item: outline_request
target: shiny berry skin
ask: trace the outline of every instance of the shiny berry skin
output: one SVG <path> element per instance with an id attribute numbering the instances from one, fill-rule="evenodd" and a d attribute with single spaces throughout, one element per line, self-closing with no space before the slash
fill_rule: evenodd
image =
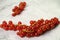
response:
<path id="1" fill-rule="evenodd" d="M 21 29 L 22 31 L 23 27 L 18 25 L 16 28 L 16 29 L 20 31 Z"/>
<path id="2" fill-rule="evenodd" d="M 13 30 L 13 27 L 9 27 L 9 30 Z"/>
<path id="3" fill-rule="evenodd" d="M 20 32 L 17 32 L 17 35 L 20 35 Z"/>
<path id="4" fill-rule="evenodd" d="M 45 32 L 47 29 L 46 30 L 46 25 L 43 25 L 42 27 L 41 25 L 41 29 Z"/>
<path id="5" fill-rule="evenodd" d="M 30 23 L 30 24 L 34 24 L 36 21 L 31 20 Z"/>
<path id="6" fill-rule="evenodd" d="M 43 31 L 40 27 L 37 31 L 37 32 L 40 36 L 43 32 Z"/>
<path id="7" fill-rule="evenodd" d="M 23 2 L 23 6 L 26 6 L 26 2 Z"/>
<path id="8" fill-rule="evenodd" d="M 37 23 L 40 24 L 44 22 L 44 19 L 40 19 L 42 20 L 38 20 Z"/>
<path id="9" fill-rule="evenodd" d="M 15 12 L 18 7 L 16 6 L 11 10 L 14 12 Z"/>
<path id="10" fill-rule="evenodd" d="M 13 24 L 13 22 L 11 21 L 9 21 L 8 24 Z"/>
<path id="11" fill-rule="evenodd" d="M 17 25 L 16 30 L 20 30 L 20 26 L 19 28 Z"/>
<path id="12" fill-rule="evenodd" d="M 26 2 L 20 2 L 19 7 L 22 6 L 26 6 Z"/>
<path id="13" fill-rule="evenodd" d="M 21 14 L 21 13 L 24 9 L 26 5 L 26 2 L 22 2 L 18 5 L 20 6 L 16 6 L 11 10 L 13 11 L 12 16 L 15 17 L 17 15 Z"/>
<path id="14" fill-rule="evenodd" d="M 22 26 L 24 30 L 25 29 L 28 27 L 25 25 Z"/>
<path id="15" fill-rule="evenodd" d="M 21 31 L 16 34 L 20 36 L 21 37 L 23 37 L 27 34 L 25 32 Z"/>
<path id="16" fill-rule="evenodd" d="M 57 18 L 55 16 L 54 19 L 53 19 L 56 24 L 55 25 L 59 24 L 59 22 Z"/>
<path id="17" fill-rule="evenodd" d="M 20 6 L 19 8 L 20 10 L 24 10 L 25 6 Z"/>
<path id="18" fill-rule="evenodd" d="M 21 12 L 21 10 L 17 10 L 16 12 L 15 10 L 16 15 L 19 15 Z"/>
<path id="19" fill-rule="evenodd" d="M 5 21 L 1 22 L 4 24 L 7 24 L 7 22 Z"/>
<path id="20" fill-rule="evenodd" d="M 21 2 L 19 5 L 20 10 L 24 10 L 25 6 L 26 6 L 26 2 Z"/>
<path id="21" fill-rule="evenodd" d="M 24 36 L 29 37 L 40 36 L 41 35 L 47 31 L 52 29 L 56 27 L 54 26 L 57 26 L 58 25 L 60 21 L 59 22 L 58 18 L 55 17 L 49 20 L 43 20 L 43 19 L 36 21 L 32 21 L 34 20 L 30 21 L 30 25 L 29 26 L 24 24 L 21 24 L 23 23 L 19 21 L 17 25 L 13 24 L 13 22 L 11 21 L 8 22 L 8 25 L 6 21 L 3 21 L 1 25 L 0 23 L 0 28 L 2 28 L 7 31 L 7 30 L 11 30 L 15 31 L 18 30 L 20 32 L 17 32 L 17 35 L 21 37 L 26 37 Z"/>
<path id="22" fill-rule="evenodd" d="M 51 29 L 55 28 L 55 26 L 56 25 L 52 24 L 50 26 Z"/>
<path id="23" fill-rule="evenodd" d="M 10 29 L 7 27 L 3 27 L 4 30 L 8 31 Z"/>
<path id="24" fill-rule="evenodd" d="M 27 32 L 26 37 L 30 38 L 28 37 L 31 37 L 30 33 L 28 33 Z"/>
<path id="25" fill-rule="evenodd" d="M 35 36 L 39 36 L 39 34 L 37 33 L 35 33 Z"/>
<path id="26" fill-rule="evenodd" d="M 50 20 L 45 20 L 45 24 L 46 24 L 50 23 Z"/>
<path id="27" fill-rule="evenodd" d="M 19 20 L 18 25 L 23 23 L 20 21 Z"/>
<path id="28" fill-rule="evenodd" d="M 16 16 L 16 13 L 12 13 L 12 16 Z"/>
<path id="29" fill-rule="evenodd" d="M 46 24 L 46 29 L 48 30 L 52 29 L 51 28 L 49 24 Z"/>

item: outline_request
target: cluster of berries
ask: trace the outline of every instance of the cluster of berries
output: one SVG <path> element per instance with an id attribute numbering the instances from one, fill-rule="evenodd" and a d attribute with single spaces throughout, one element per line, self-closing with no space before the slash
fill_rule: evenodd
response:
<path id="1" fill-rule="evenodd" d="M 11 22 L 10 20 L 8 23 L 5 21 L 2 22 L 2 24 L 0 24 L 0 28 L 2 28 L 7 31 L 8 30 L 12 30 L 17 31 L 18 30 L 20 32 L 17 32 L 17 36 L 18 35 L 21 37 L 25 37 L 23 36 L 30 37 L 38 36 L 46 32 L 47 31 L 52 29 L 56 27 L 59 23 L 59 22 L 58 18 L 55 17 L 49 20 L 47 20 L 41 19 L 36 21 L 32 20 L 30 21 L 30 25 L 29 26 L 27 25 L 23 25 L 22 22 L 19 21 L 17 25 L 13 24 L 12 20 Z"/>
<path id="2" fill-rule="evenodd" d="M 24 9 L 26 5 L 26 2 L 22 2 L 18 4 L 20 5 L 19 6 L 15 6 L 12 10 L 13 11 L 12 16 L 15 16 L 20 14 Z"/>

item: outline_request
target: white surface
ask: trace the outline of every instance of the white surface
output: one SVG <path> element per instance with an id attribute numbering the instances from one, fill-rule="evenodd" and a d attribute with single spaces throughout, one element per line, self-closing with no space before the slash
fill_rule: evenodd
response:
<path id="1" fill-rule="evenodd" d="M 47 19 L 49 19 L 53 17 L 58 17 L 60 20 L 60 0 L 19 0 L 21 1 L 17 0 L 0 0 L 0 23 L 4 20 L 8 21 L 11 20 L 16 24 L 18 21 L 22 21 L 24 25 L 25 24 L 29 25 L 29 21 L 32 20 L 37 20 L 42 18 Z M 13 31 L 5 31 L 1 29 L 0 30 L 0 40 L 60 40 L 60 25 L 58 26 L 54 29 L 46 33 L 45 34 L 38 37 L 26 38 L 27 37 L 21 38 L 15 34 L 17 33 Z M 27 3 L 27 5 L 24 11 L 19 15 L 15 17 L 13 17 L 11 16 L 12 12 L 12 8 L 16 5 L 17 5 L 22 1 L 26 1 Z"/>

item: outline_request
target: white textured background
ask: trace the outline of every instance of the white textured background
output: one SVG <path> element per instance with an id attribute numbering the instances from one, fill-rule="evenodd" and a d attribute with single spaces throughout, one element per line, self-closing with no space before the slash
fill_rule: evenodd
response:
<path id="1" fill-rule="evenodd" d="M 47 19 L 49 19 L 53 17 L 58 17 L 60 21 L 60 0 L 0 0 L 0 22 L 1 24 L 3 20 L 10 21 L 8 20 L 12 20 L 16 25 L 18 21 L 22 21 L 24 23 L 22 24 L 26 24 L 29 25 L 29 21 L 32 20 L 37 20 L 42 18 Z M 6 31 L 2 29 L 0 29 L 0 40 L 60 40 L 60 26 L 59 24 L 56 28 L 50 31 L 45 33 L 45 34 L 38 37 L 29 38 L 23 37 L 25 38 L 21 38 L 15 34 L 17 33 L 13 31 Z M 15 17 L 13 17 L 11 16 L 12 12 L 12 8 L 16 5 L 18 5 L 21 1 L 25 1 L 27 4 L 27 5 L 24 11 L 19 15 Z"/>

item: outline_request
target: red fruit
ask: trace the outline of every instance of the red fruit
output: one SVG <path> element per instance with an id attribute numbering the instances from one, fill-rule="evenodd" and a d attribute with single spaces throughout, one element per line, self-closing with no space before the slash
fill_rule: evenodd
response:
<path id="1" fill-rule="evenodd" d="M 7 22 L 5 21 L 3 21 L 2 24 L 7 24 Z"/>
<path id="2" fill-rule="evenodd" d="M 12 16 L 16 16 L 16 13 L 12 13 Z"/>
<path id="3" fill-rule="evenodd" d="M 31 37 L 30 33 L 28 33 L 27 32 L 26 37 Z"/>
<path id="4" fill-rule="evenodd" d="M 49 24 L 46 24 L 46 29 L 49 30 L 50 30 L 50 28 Z"/>
<path id="5" fill-rule="evenodd" d="M 20 10 L 24 10 L 25 6 L 26 6 L 26 2 L 21 2 L 19 5 Z"/>
<path id="6" fill-rule="evenodd" d="M 19 6 L 26 6 L 26 2 L 20 2 Z"/>
<path id="7" fill-rule="evenodd" d="M 25 32 L 21 31 L 17 34 L 21 37 L 23 37 L 27 34 Z"/>
<path id="8" fill-rule="evenodd" d="M 17 10 L 16 12 L 15 10 L 16 15 L 19 15 L 21 12 L 21 10 Z"/>
<path id="9" fill-rule="evenodd" d="M 12 10 L 14 13 L 16 9 L 12 9 Z"/>
<path id="10" fill-rule="evenodd" d="M 13 27 L 9 27 L 9 30 L 15 30 L 15 28 Z"/>
<path id="11" fill-rule="evenodd" d="M 25 25 L 23 25 L 23 29 L 26 29 L 28 27 Z"/>
<path id="12" fill-rule="evenodd" d="M 15 6 L 14 9 L 17 9 L 19 7 Z"/>
<path id="13" fill-rule="evenodd" d="M 9 27 L 9 30 L 13 30 L 13 27 Z"/>
<path id="14" fill-rule="evenodd" d="M 3 29 L 7 31 L 8 29 L 9 31 L 8 27 L 3 27 Z"/>
<path id="15" fill-rule="evenodd" d="M 36 21 L 31 20 L 30 23 L 30 24 L 34 24 Z"/>
<path id="16" fill-rule="evenodd" d="M 7 27 L 7 22 L 5 21 L 3 21 L 1 25 L 2 29 L 4 27 Z"/>
<path id="17" fill-rule="evenodd" d="M 43 33 L 43 31 L 40 27 L 37 31 L 37 32 L 39 35 Z"/>
<path id="18" fill-rule="evenodd" d="M 16 27 L 15 25 L 13 30 L 16 31 Z"/>
<path id="19" fill-rule="evenodd" d="M 19 6 L 20 11 L 21 10 L 24 10 L 25 6 L 21 6 L 23 5 Z"/>
<path id="20" fill-rule="evenodd" d="M 40 24 L 44 22 L 44 20 L 42 19 L 40 20 L 38 20 L 37 23 Z"/>
<path id="21" fill-rule="evenodd" d="M 1 23 L 0 27 L 3 28 L 3 25 Z"/>
<path id="22" fill-rule="evenodd" d="M 36 33 L 35 32 L 35 36 L 38 36 L 40 34 Z"/>
<path id="23" fill-rule="evenodd" d="M 13 10 L 12 8 L 12 11 L 15 12 L 18 7 L 16 5 Z"/>
<path id="24" fill-rule="evenodd" d="M 15 30 L 15 26 L 16 25 L 12 24 L 7 25 L 9 26 L 9 30 Z"/>
<path id="25" fill-rule="evenodd" d="M 17 35 L 20 35 L 20 32 L 17 32 Z"/>
<path id="26" fill-rule="evenodd" d="M 45 24 L 47 24 L 51 22 L 51 20 L 45 20 Z"/>
<path id="27" fill-rule="evenodd" d="M 20 29 L 21 31 L 23 27 L 21 26 L 17 26 L 16 29 L 20 31 Z"/>
<path id="28" fill-rule="evenodd" d="M 54 17 L 54 19 L 53 19 L 55 23 L 55 25 L 59 24 L 58 18 Z"/>
<path id="29" fill-rule="evenodd" d="M 26 6 L 26 2 L 23 2 L 23 6 Z"/>
<path id="30" fill-rule="evenodd" d="M 9 21 L 8 24 L 13 24 L 13 22 L 11 21 Z"/>
<path id="31" fill-rule="evenodd" d="M 51 24 L 50 27 L 52 29 L 56 26 L 53 24 Z"/>
<path id="32" fill-rule="evenodd" d="M 18 25 L 22 24 L 21 20 L 20 22 L 19 20 Z"/>
<path id="33" fill-rule="evenodd" d="M 13 24 L 11 24 L 7 26 L 11 27 L 14 27 L 16 25 Z"/>
<path id="34" fill-rule="evenodd" d="M 7 24 L 2 24 L 2 27 L 7 27 Z"/>
<path id="35" fill-rule="evenodd" d="M 16 30 L 20 30 L 20 26 L 19 28 L 17 25 Z"/>
<path id="36" fill-rule="evenodd" d="M 46 30 L 46 25 L 43 25 L 42 27 L 41 25 L 41 29 L 45 32 L 47 29 Z"/>
<path id="37" fill-rule="evenodd" d="M 37 31 L 38 30 L 40 26 L 38 25 L 39 24 L 35 25 L 31 27 L 33 29 L 31 30 Z"/>
<path id="38" fill-rule="evenodd" d="M 27 32 L 26 37 L 34 37 L 34 33 L 28 33 Z"/>
<path id="39" fill-rule="evenodd" d="M 19 6 L 22 5 L 23 7 L 23 2 L 21 2 L 20 1 Z"/>

